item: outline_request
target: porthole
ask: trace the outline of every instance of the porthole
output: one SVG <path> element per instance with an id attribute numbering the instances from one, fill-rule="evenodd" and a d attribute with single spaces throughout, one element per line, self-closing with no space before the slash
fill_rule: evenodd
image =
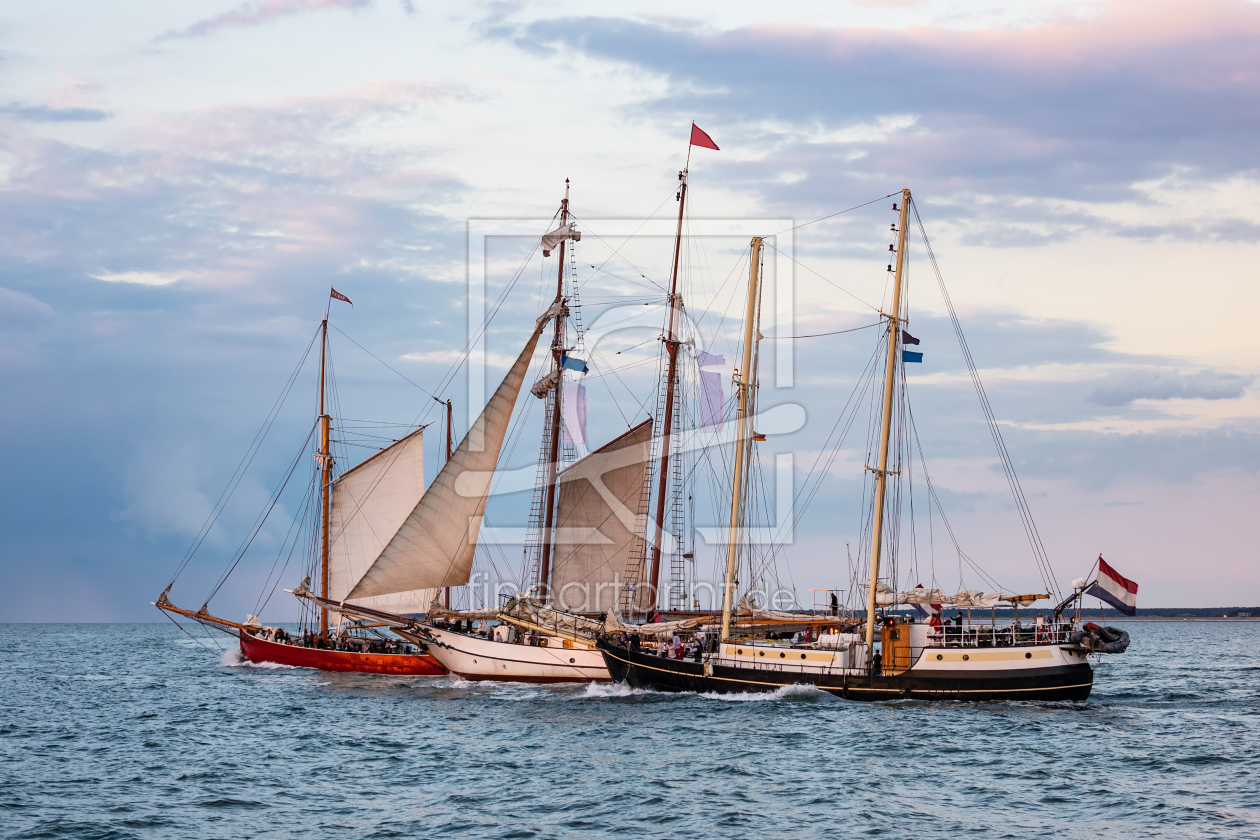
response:
<path id="1" fill-rule="evenodd" d="M 758 654 L 758 656 L 764 656 L 765 652 L 763 651 L 759 651 Z"/>
<path id="2" fill-rule="evenodd" d="M 575 663 L 575 658 L 570 658 L 569 661 L 571 664 Z"/>
<path id="3" fill-rule="evenodd" d="M 967 654 L 963 654 L 962 657 L 963 661 L 968 661 L 969 659 L 969 655 Z"/>
<path id="4" fill-rule="evenodd" d="M 943 660 L 943 655 L 938 653 L 936 656 L 936 660 L 940 661 Z"/>
<path id="5" fill-rule="evenodd" d="M 802 660 L 806 659 L 806 654 L 802 653 L 800 656 Z"/>
<path id="6" fill-rule="evenodd" d="M 1025 658 L 1027 659 L 1031 659 L 1032 657 L 1032 653 L 1030 652 L 1026 652 L 1025 654 Z"/>
<path id="7" fill-rule="evenodd" d="M 742 649 L 737 649 L 737 655 L 742 655 L 743 652 Z"/>
<path id="8" fill-rule="evenodd" d="M 781 652 L 780 655 L 781 658 L 785 658 L 786 654 L 785 652 Z"/>

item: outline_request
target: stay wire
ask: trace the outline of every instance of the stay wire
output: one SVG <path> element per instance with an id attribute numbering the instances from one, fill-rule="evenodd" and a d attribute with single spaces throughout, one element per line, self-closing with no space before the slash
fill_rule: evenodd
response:
<path id="1" fill-rule="evenodd" d="M 1036 563 L 1046 585 L 1057 596 L 1061 596 L 1050 560 L 1032 515 L 1030 506 L 1023 491 L 1011 457 L 1003 438 L 994 411 L 985 391 L 960 323 L 921 219 L 917 211 L 917 204 L 912 202 L 911 206 L 928 256 L 931 263 L 968 371 L 979 400 L 1006 478 Z"/>

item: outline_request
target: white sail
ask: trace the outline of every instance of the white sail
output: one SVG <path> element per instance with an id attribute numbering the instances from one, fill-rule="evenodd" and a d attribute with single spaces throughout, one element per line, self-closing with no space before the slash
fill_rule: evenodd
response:
<path id="1" fill-rule="evenodd" d="M 333 484 L 330 515 L 329 582 L 328 597 L 335 601 L 343 600 L 364 575 L 424 495 L 423 431 L 417 430 L 344 474 Z M 436 593 L 436 589 L 427 588 L 356 600 L 360 606 L 399 614 L 426 613 Z"/>
<path id="2" fill-rule="evenodd" d="M 346 598 L 357 602 L 363 598 L 437 587 L 465 585 L 469 579 L 477 537 L 491 482 L 514 406 L 543 327 L 562 309 L 559 302 L 539 318 L 530 339 L 459 446 L 395 534 Z"/>
<path id="3" fill-rule="evenodd" d="M 642 538 L 646 511 L 641 509 L 648 476 L 653 421 L 649 419 L 576 463 L 562 474 L 560 481 L 551 582 L 552 597 L 558 606 L 575 611 L 594 613 L 611 611 L 616 604 L 620 579 L 638 538 Z"/>

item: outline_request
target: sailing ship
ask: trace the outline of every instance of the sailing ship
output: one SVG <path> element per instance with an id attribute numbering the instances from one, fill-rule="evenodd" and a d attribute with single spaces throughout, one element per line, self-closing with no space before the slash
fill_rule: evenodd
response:
<path id="1" fill-rule="evenodd" d="M 903 294 L 907 258 L 906 238 L 912 199 L 909 189 L 901 191 L 896 232 L 892 309 L 883 316 L 884 375 L 878 459 L 872 504 L 870 564 L 865 617 L 805 612 L 778 614 L 774 634 L 747 623 L 733 627 L 734 602 L 741 551 L 746 551 L 747 473 L 756 435 L 751 427 L 757 392 L 756 369 L 762 239 L 752 238 L 742 375 L 737 381 L 738 399 L 729 527 L 721 616 L 699 617 L 686 621 L 610 627 L 597 644 L 615 681 L 657 690 L 730 693 L 771 691 L 787 685 L 806 684 L 851 700 L 883 700 L 899 698 L 982 700 L 1008 699 L 1085 700 L 1093 686 L 1092 651 L 1122 652 L 1128 643 L 1124 632 L 1079 623 L 1079 605 L 1088 585 L 1075 580 L 1072 593 L 1055 606 L 1052 619 L 1029 628 L 1019 624 L 1017 607 L 1052 597 L 1049 593 L 1021 594 L 964 590 L 951 597 L 937 589 L 899 592 L 881 581 L 881 559 L 888 550 L 887 538 L 898 533 L 887 510 L 890 479 L 900 475 L 889 463 L 895 406 L 905 401 L 903 344 L 908 313 Z M 895 614 L 883 609 L 904 604 L 943 606 L 996 608 L 999 604 L 1015 606 L 1016 621 L 1000 627 L 994 610 L 989 626 L 961 625 L 961 612 L 952 626 L 915 621 L 913 614 Z M 680 648 L 644 645 L 644 637 L 694 635 L 685 659 Z M 948 296 L 946 301 L 970 368 L 970 356 Z M 1003 459 L 1007 458 L 990 412 L 988 417 Z M 1008 470 L 1013 492 L 1019 490 L 1013 469 Z M 973 382 L 984 401 L 979 379 L 973 368 Z"/>
<path id="2" fill-rule="evenodd" d="M 419 675 L 445 674 L 448 670 L 426 650 L 424 641 L 394 632 L 388 639 L 378 631 L 414 626 L 417 615 L 444 608 L 436 599 L 444 592 L 449 608 L 449 587 L 467 584 L 476 540 L 493 475 L 515 403 L 541 333 L 552 317 L 563 317 L 564 305 L 559 301 L 541 318 L 509 371 L 458 447 L 450 451 L 450 404 L 447 400 L 447 460 L 427 491 L 423 483 L 423 426 L 338 477 L 332 450 L 332 419 L 326 410 L 328 313 L 320 326 L 321 347 L 316 490 L 319 499 L 318 592 L 312 592 L 310 576 L 291 592 L 313 607 L 319 624 L 303 629 L 296 637 L 277 627 L 266 627 L 254 615 L 240 623 L 210 615 L 208 601 L 196 612 L 177 607 L 168 599 L 175 578 L 154 604 L 170 616 L 180 615 L 239 636 L 242 655 L 248 660 L 327 670 Z M 353 611 L 344 605 L 353 597 Z"/>
<path id="3" fill-rule="evenodd" d="M 327 409 L 329 386 L 328 341 L 329 313 L 327 308 L 319 327 L 320 350 L 318 399 L 315 494 L 317 498 L 317 571 L 322 592 L 331 599 L 346 594 L 380 547 L 382 534 L 391 534 L 424 493 L 422 426 L 339 476 L 333 451 L 333 419 Z M 421 646 L 381 634 L 382 625 L 363 624 L 324 607 L 295 636 L 280 627 L 265 626 L 252 614 L 242 623 L 211 615 L 208 600 L 195 612 L 174 606 L 168 596 L 191 554 L 154 604 L 166 614 L 190 618 L 205 626 L 236 635 L 243 658 L 253 663 L 268 663 L 325 670 L 402 675 L 439 675 L 447 671 Z M 417 588 L 375 601 L 373 605 L 404 612 L 425 610 L 434 593 L 430 589 Z M 350 300 L 333 289 L 328 300 Z M 207 531 L 203 529 L 194 547 L 199 546 Z"/>
<path id="4" fill-rule="evenodd" d="M 566 394 L 566 331 L 570 313 L 566 305 L 553 316 L 549 370 L 529 390 L 546 405 L 531 531 L 535 535 L 526 549 L 525 576 L 536 579 L 530 595 L 519 593 L 491 614 L 500 624 L 472 629 L 473 617 L 487 618 L 482 612 L 453 613 L 454 622 L 433 620 L 394 631 L 427 648 L 449 671 L 465 679 L 539 683 L 611 680 L 603 659 L 593 641 L 603 627 L 589 616 L 615 608 L 617 578 L 644 530 L 640 501 L 644 496 L 652 421 L 643 422 L 565 468 L 562 464 L 562 441 Z M 569 182 L 557 214 L 559 226 L 542 238 L 543 256 L 558 252 L 555 301 L 567 301 L 576 296 L 575 280 L 565 274 L 573 262 L 569 250 L 581 238 L 569 210 Z M 562 602 L 568 594 L 581 593 L 577 601 L 557 608 L 551 601 L 554 592 Z"/>

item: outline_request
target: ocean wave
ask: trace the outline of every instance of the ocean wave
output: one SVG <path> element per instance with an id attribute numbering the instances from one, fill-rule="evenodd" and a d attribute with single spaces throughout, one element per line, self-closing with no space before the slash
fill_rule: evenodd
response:
<path id="1" fill-rule="evenodd" d="M 669 693 L 648 689 L 634 688 L 625 683 L 610 682 L 598 683 L 587 683 L 583 692 L 577 696 L 581 699 L 601 699 L 622 698 L 636 696 L 668 696 Z"/>

